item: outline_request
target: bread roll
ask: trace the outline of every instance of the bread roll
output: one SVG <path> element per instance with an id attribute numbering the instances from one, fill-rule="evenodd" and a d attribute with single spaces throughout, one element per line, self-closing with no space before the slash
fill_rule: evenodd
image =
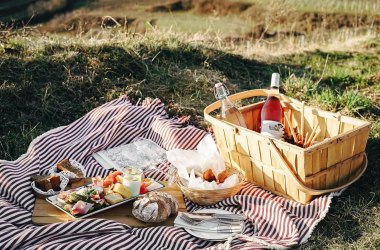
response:
<path id="1" fill-rule="evenodd" d="M 58 191 L 62 188 L 60 188 L 61 181 L 59 176 L 54 174 L 52 175 L 47 175 L 37 176 L 39 175 L 32 176 L 32 180 L 34 180 L 37 188 L 45 192 L 51 189 L 55 190 L 53 191 Z"/>
<path id="2" fill-rule="evenodd" d="M 168 219 L 169 216 L 178 212 L 178 203 L 176 199 L 172 196 L 168 194 L 161 192 L 152 192 L 140 197 L 134 202 L 133 207 L 132 214 L 138 219 L 145 222 L 156 222 L 154 223 L 162 222 Z"/>
<path id="3" fill-rule="evenodd" d="M 61 181 L 59 176 L 57 175 L 52 175 L 49 179 L 50 182 L 53 190 L 55 191 L 59 191 L 61 190 L 60 185 Z"/>
<path id="4" fill-rule="evenodd" d="M 216 178 L 212 170 L 210 169 L 206 170 L 203 174 L 203 179 L 209 182 L 216 181 Z"/>
<path id="5" fill-rule="evenodd" d="M 227 179 L 231 174 L 226 170 L 222 171 L 222 172 L 218 174 L 218 183 L 224 183 L 225 179 Z"/>
<path id="6" fill-rule="evenodd" d="M 58 171 L 64 171 L 71 172 L 75 174 L 77 178 L 81 178 L 84 177 L 84 176 L 81 170 L 71 164 L 69 159 L 64 159 L 56 164 Z"/>

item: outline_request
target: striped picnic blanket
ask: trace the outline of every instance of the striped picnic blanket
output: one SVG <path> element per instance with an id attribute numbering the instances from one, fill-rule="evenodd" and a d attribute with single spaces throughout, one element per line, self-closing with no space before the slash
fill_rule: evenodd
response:
<path id="1" fill-rule="evenodd" d="M 269 193 L 250 183 L 246 183 L 238 194 L 209 208 L 219 208 L 238 213 L 242 212 L 248 216 L 243 233 L 232 238 L 225 242 L 214 242 L 198 239 L 180 228 L 170 227 L 133 228 L 127 225 L 104 219 L 87 219 L 41 226 L 31 225 L 31 216 L 35 200 L 30 184 L 30 175 L 47 174 L 50 167 L 63 158 L 73 158 L 85 166 L 87 176 L 105 176 L 110 172 L 98 164 L 92 156 L 94 152 L 128 143 L 138 137 L 149 138 L 167 150 L 178 148 L 185 149 L 195 149 L 199 141 L 205 136 L 206 132 L 191 126 L 187 126 L 184 119 L 169 119 L 160 100 L 146 100 L 139 106 L 132 105 L 126 96 L 124 96 L 93 110 L 81 118 L 69 125 L 57 128 L 42 135 L 34 140 L 25 154 L 15 161 L 0 161 L 0 249 L 68 249 L 72 250 L 79 249 L 209 249 L 242 249 L 284 247 L 289 247 L 306 242 L 315 226 L 327 213 L 332 196 L 323 196 L 316 199 L 308 205 L 301 205 Z M 146 172 L 146 176 L 162 180 L 166 178 L 158 171 Z M 186 200 L 186 204 L 189 211 L 205 208 Z M 170 166 L 167 161 L 158 166 L 166 172 Z"/>

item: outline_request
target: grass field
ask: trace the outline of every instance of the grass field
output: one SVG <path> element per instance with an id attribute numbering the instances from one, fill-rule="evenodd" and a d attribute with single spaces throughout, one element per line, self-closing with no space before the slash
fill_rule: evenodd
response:
<path id="1" fill-rule="evenodd" d="M 125 26 L 101 28 L 83 23 L 81 32 L 70 31 L 53 34 L 51 30 L 57 20 L 71 20 L 77 13 L 67 14 L 38 27 L 21 29 L 17 31 L 2 31 L 0 39 L 0 159 L 12 160 L 25 153 L 30 142 L 37 136 L 50 129 L 70 123 L 92 109 L 125 93 L 135 100 L 149 96 L 162 99 L 171 115 L 190 115 L 195 126 L 205 127 L 202 109 L 214 100 L 211 88 L 216 81 L 225 82 L 232 92 L 256 88 L 266 88 L 272 72 L 280 72 L 283 79 L 282 92 L 304 101 L 310 105 L 356 117 L 372 122 L 372 127 L 366 151 L 369 159 L 369 168 L 362 178 L 339 197 L 335 198 L 328 215 L 317 227 L 308 242 L 298 249 L 380 249 L 380 241 L 380 119 L 380 39 L 374 16 L 371 27 L 364 23 L 355 27 L 331 28 L 315 25 L 310 30 L 301 25 L 293 30 L 303 34 L 288 33 L 299 18 L 296 14 L 293 19 L 270 25 L 257 36 L 245 36 L 256 29 L 259 19 L 247 19 L 247 10 L 237 14 L 199 14 L 195 9 L 154 13 L 145 11 L 156 1 L 143 1 L 144 5 L 135 5 L 127 9 L 140 15 L 147 14 L 137 22 L 144 29 L 140 30 Z M 379 8 L 377 1 L 315 1 L 300 1 L 288 0 L 282 2 L 287 6 L 292 6 L 291 13 L 330 13 L 351 14 L 359 11 L 363 15 L 374 15 Z M 114 9 L 115 1 L 104 0 L 91 8 L 88 15 L 119 15 L 121 10 Z M 265 1 L 245 1 L 257 7 L 264 6 Z M 152 19 L 157 19 L 154 27 L 145 22 Z"/>

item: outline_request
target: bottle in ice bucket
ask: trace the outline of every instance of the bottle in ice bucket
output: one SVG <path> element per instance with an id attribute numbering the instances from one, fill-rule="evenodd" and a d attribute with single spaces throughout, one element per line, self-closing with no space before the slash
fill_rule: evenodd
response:
<path id="1" fill-rule="evenodd" d="M 221 100 L 221 118 L 224 120 L 242 127 L 247 128 L 246 123 L 244 118 L 241 112 L 235 106 L 230 100 L 228 97 L 229 93 L 228 89 L 226 87 L 223 83 L 217 83 L 214 88 L 214 92 L 215 96 L 218 100 Z"/>
<path id="2" fill-rule="evenodd" d="M 283 114 L 281 104 L 279 98 L 280 75 L 277 73 L 273 73 L 271 80 L 271 92 L 268 96 L 262 108 L 261 113 L 261 134 L 274 138 L 279 139 L 283 138 L 283 126 L 281 122 Z"/>

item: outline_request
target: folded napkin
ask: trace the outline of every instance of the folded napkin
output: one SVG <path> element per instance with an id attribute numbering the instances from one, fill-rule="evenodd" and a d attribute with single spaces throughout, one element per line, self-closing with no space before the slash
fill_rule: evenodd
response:
<path id="1" fill-rule="evenodd" d="M 196 231 L 212 233 L 241 233 L 243 229 L 244 223 L 243 221 L 237 224 L 236 222 L 235 222 L 231 224 L 222 223 L 215 221 L 207 221 L 197 225 L 193 225 L 188 223 L 181 218 L 179 214 L 174 221 L 174 225 L 175 227 L 179 227 Z"/>

